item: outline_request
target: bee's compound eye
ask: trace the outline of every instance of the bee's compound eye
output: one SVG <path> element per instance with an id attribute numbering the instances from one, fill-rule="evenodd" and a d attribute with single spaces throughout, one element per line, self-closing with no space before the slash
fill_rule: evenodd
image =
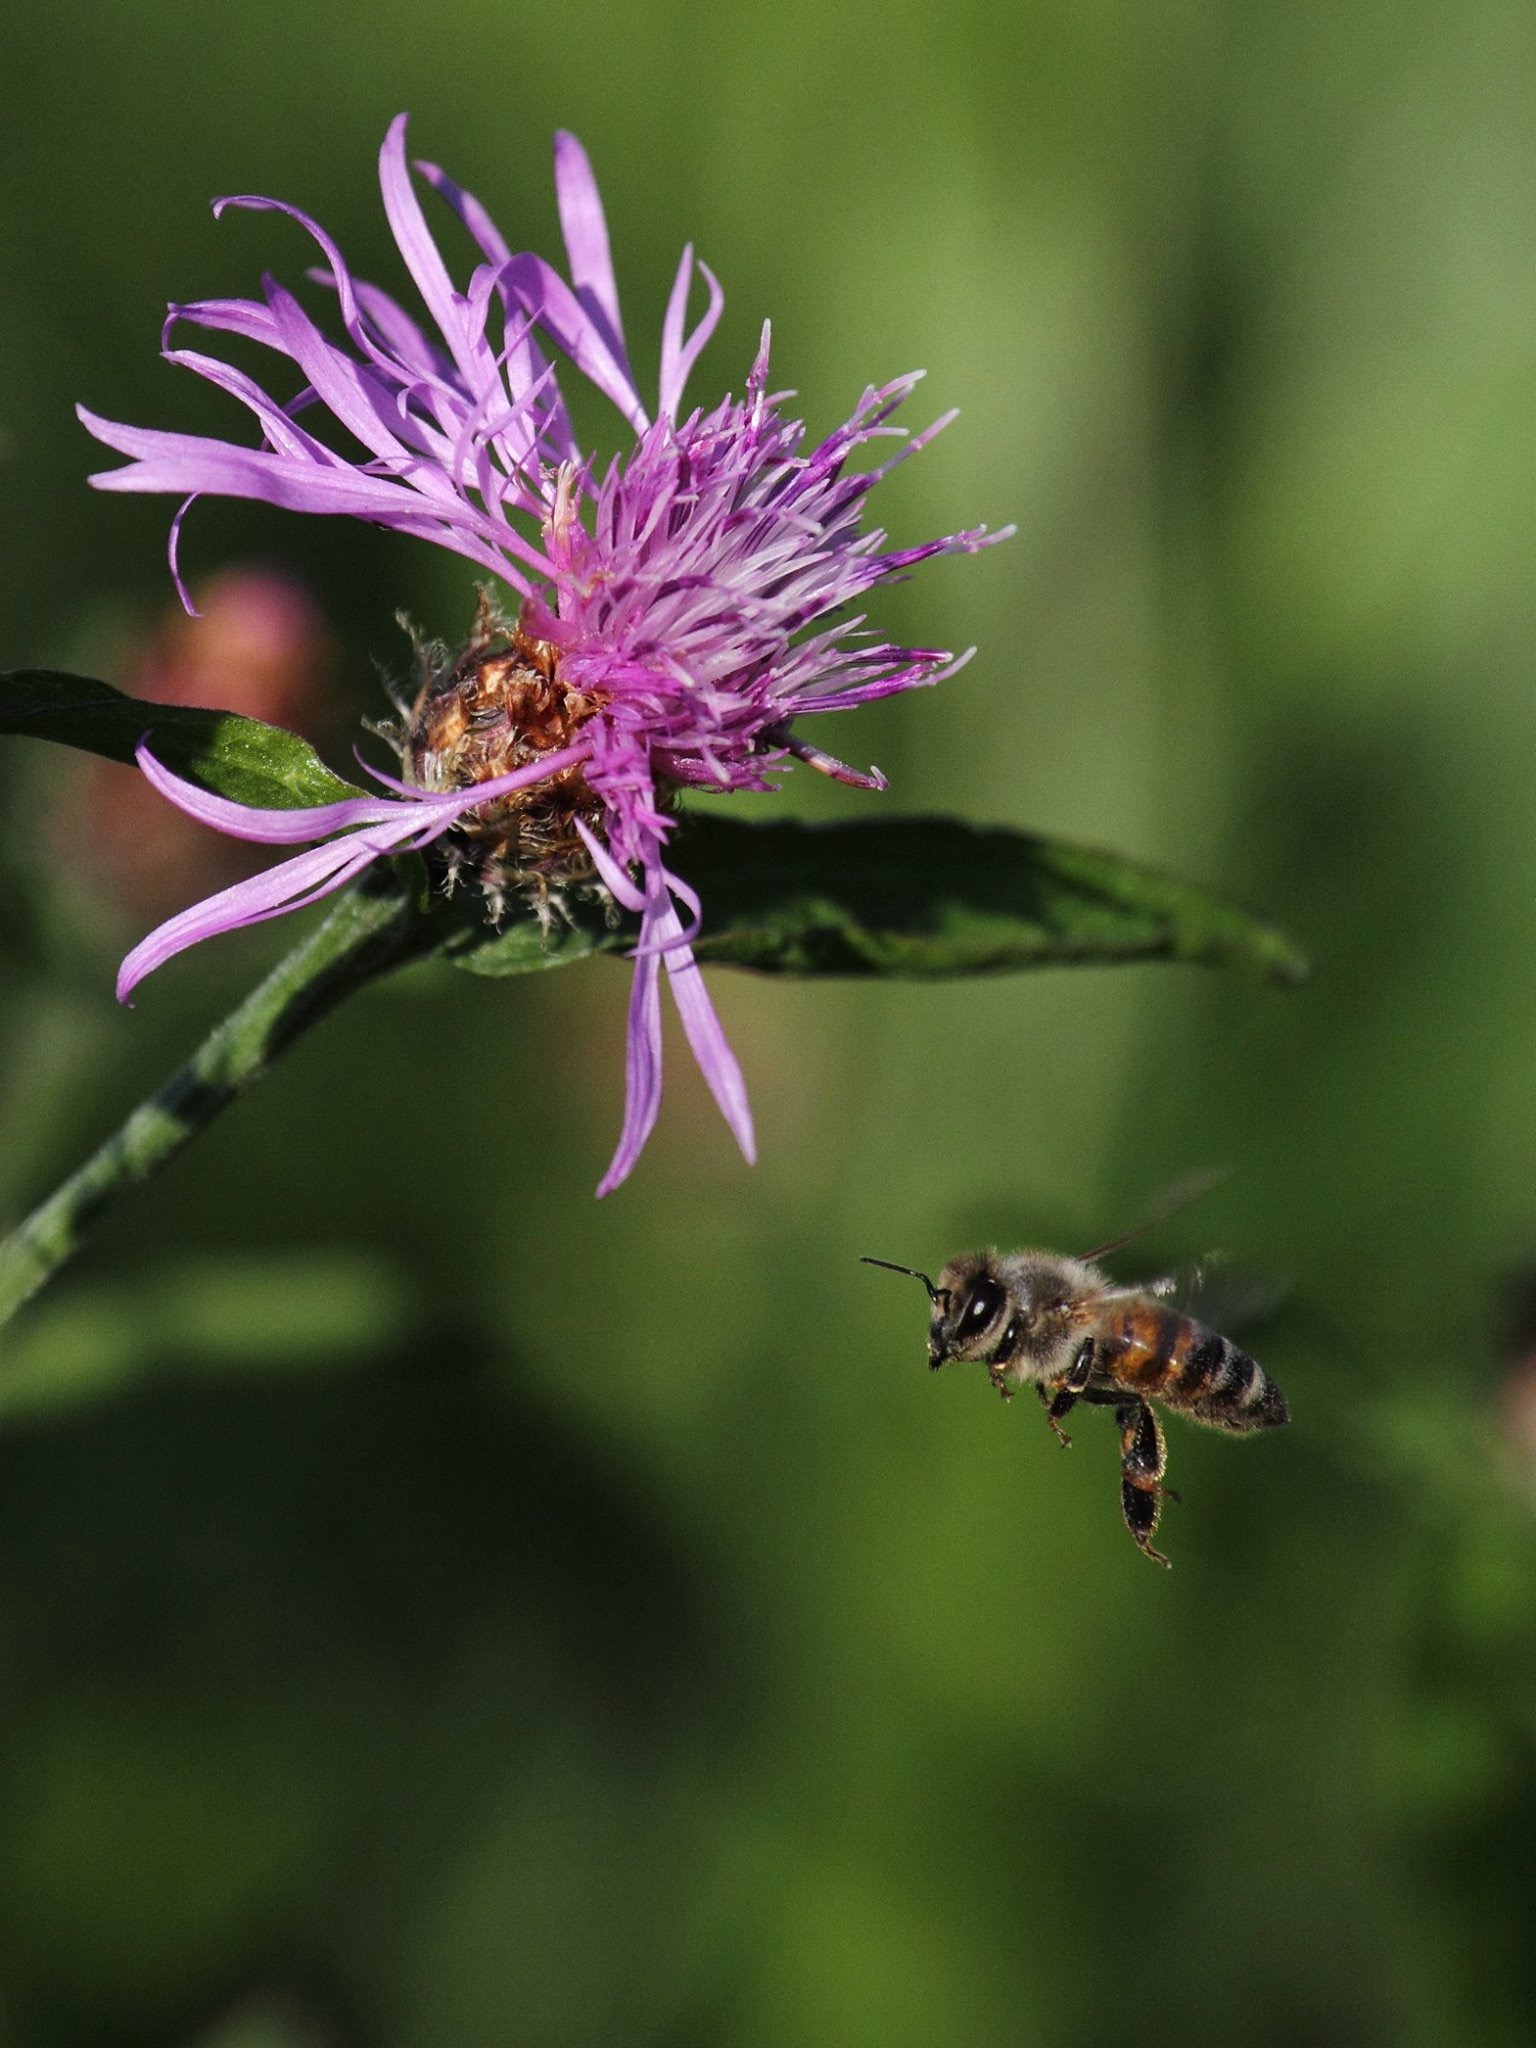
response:
<path id="1" fill-rule="evenodd" d="M 967 1337 L 979 1335 L 994 1319 L 1003 1301 L 1004 1291 L 997 1282 L 983 1278 L 976 1283 L 961 1320 L 960 1335 Z"/>

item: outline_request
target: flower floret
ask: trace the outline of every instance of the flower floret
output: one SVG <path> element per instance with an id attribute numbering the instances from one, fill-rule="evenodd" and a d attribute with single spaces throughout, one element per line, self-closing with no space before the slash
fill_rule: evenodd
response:
<path id="1" fill-rule="evenodd" d="M 100 488 L 180 495 L 170 543 L 174 576 L 183 516 L 200 494 L 256 499 L 294 511 L 345 515 L 434 542 L 492 573 L 518 600 L 507 620 L 485 599 L 463 650 L 426 671 L 396 733 L 402 772 L 387 794 L 304 811 L 251 811 L 194 789 L 141 752 L 143 771 L 174 803 L 241 837 L 320 845 L 171 919 L 124 961 L 120 992 L 196 940 L 293 909 L 343 885 L 381 854 L 427 847 L 444 878 L 479 882 L 497 916 L 515 895 L 547 915 L 570 885 L 593 890 L 640 920 L 629 1018 L 624 1129 L 600 1193 L 626 1177 L 654 1124 L 661 1094 L 660 982 L 664 968 L 685 1033 L 728 1124 L 749 1160 L 754 1144 L 745 1088 L 691 950 L 702 907 L 664 859 L 680 789 L 761 790 L 796 761 L 867 789 L 886 785 L 807 742 L 793 721 L 942 680 L 968 657 L 885 642 L 866 626 L 864 600 L 932 554 L 972 551 L 1002 536 L 978 527 L 897 550 L 863 517 L 870 492 L 949 421 L 908 436 L 894 421 L 918 374 L 868 388 L 845 424 L 814 446 L 768 388 L 768 326 L 741 397 L 683 413 L 684 390 L 724 305 L 715 274 L 684 249 L 663 318 L 657 408 L 648 410 L 630 366 L 604 211 L 588 158 L 573 135 L 555 137 L 555 185 L 568 274 L 507 244 L 481 203 L 431 163 L 413 168 L 465 229 L 479 257 L 463 290 L 456 286 L 416 196 L 402 116 L 390 125 L 379 160 L 384 211 L 431 326 L 351 271 L 331 237 L 302 211 L 277 201 L 241 196 L 217 207 L 281 212 L 303 229 L 324 259 L 309 275 L 332 296 L 342 338 L 332 338 L 281 283 L 265 278 L 260 299 L 210 299 L 171 309 L 165 355 L 242 403 L 258 425 L 259 446 L 125 426 L 80 409 L 86 427 L 127 462 L 92 479 Z M 559 359 L 612 401 L 635 438 L 599 475 L 576 442 L 560 383 Z M 285 400 L 212 354 L 168 342 L 182 324 L 256 343 L 291 363 L 301 383 Z M 852 459 L 868 442 L 897 441 L 884 461 L 860 470 Z M 688 327 L 696 271 L 708 302 Z"/>

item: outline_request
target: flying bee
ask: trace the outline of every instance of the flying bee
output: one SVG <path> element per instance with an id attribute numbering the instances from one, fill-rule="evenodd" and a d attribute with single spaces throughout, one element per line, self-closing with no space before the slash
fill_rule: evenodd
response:
<path id="1" fill-rule="evenodd" d="M 1163 1482 L 1167 1449 L 1153 1402 L 1227 1434 L 1246 1434 L 1287 1423 L 1288 1404 L 1273 1380 L 1230 1340 L 1167 1304 L 1171 1280 L 1138 1287 L 1113 1285 L 1096 1262 L 1130 1241 L 1123 1236 L 1078 1259 L 1040 1250 L 970 1252 L 949 1262 L 935 1282 L 922 1272 L 879 1259 L 862 1261 L 920 1279 L 932 1302 L 927 1359 L 932 1370 L 954 1361 L 982 1361 L 1004 1401 L 1025 1385 L 1034 1385 L 1059 1443 L 1071 1446 L 1061 1422 L 1078 1402 L 1112 1407 L 1121 1433 L 1121 1509 L 1132 1537 L 1145 1555 L 1165 1568 L 1170 1561 L 1152 1544 L 1164 1498 L 1178 1498 Z"/>

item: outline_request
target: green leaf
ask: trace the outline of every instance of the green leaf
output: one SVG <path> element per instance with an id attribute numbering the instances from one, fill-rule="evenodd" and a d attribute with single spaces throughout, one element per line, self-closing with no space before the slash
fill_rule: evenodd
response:
<path id="1" fill-rule="evenodd" d="M 1275 928 L 1204 891 L 1121 857 L 1020 832 L 940 819 L 873 820 L 830 825 L 746 822 L 708 814 L 688 817 L 669 848 L 669 863 L 701 894 L 705 925 L 694 949 L 700 961 L 776 973 L 941 978 L 1055 965 L 1174 960 L 1229 966 L 1275 982 L 1298 982 L 1308 972 L 1304 956 Z M 633 920 L 613 931 L 593 911 L 582 911 L 544 940 L 531 918 L 494 932 L 462 922 L 440 948 L 454 963 L 479 974 L 509 976 L 632 944 Z"/>
<path id="2" fill-rule="evenodd" d="M 21 669 L 0 674 L 0 733 L 47 739 L 128 764 L 146 735 L 157 759 L 169 769 L 232 801 L 259 808 L 286 809 L 325 804 L 362 793 L 330 772 L 307 742 L 290 732 L 238 714 L 136 700 L 100 681 L 57 672 Z"/>
<path id="3" fill-rule="evenodd" d="M 592 905 L 571 905 L 568 914 L 543 930 L 535 917 L 525 912 L 498 928 L 487 924 L 480 902 L 470 893 L 455 898 L 452 907 L 434 906 L 434 912 L 447 931 L 436 950 L 453 964 L 483 977 L 500 978 L 566 965 L 593 954 L 634 944 L 634 919 L 627 919 L 622 927 L 610 926 Z"/>

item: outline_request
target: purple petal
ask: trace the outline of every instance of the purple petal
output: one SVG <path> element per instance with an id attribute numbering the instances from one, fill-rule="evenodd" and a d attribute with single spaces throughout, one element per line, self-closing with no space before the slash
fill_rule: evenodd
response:
<path id="1" fill-rule="evenodd" d="M 229 836 L 258 843 L 304 843 L 347 828 L 381 826 L 402 837 L 424 829 L 433 835 L 449 828 L 459 817 L 483 804 L 545 780 L 586 759 L 590 748 L 583 742 L 544 755 L 518 769 L 466 789 L 440 793 L 415 791 L 397 796 L 348 798 L 328 805 L 288 809 L 247 806 L 223 798 L 173 774 L 153 757 L 145 740 L 136 751 L 137 763 L 154 788 L 189 816 Z"/>
<path id="2" fill-rule="evenodd" d="M 357 797 L 319 806 L 290 809 L 262 809 L 233 802 L 180 777 L 163 766 L 150 752 L 147 737 L 136 750 L 136 762 L 153 788 L 191 818 L 229 836 L 257 843 L 307 843 L 349 827 L 390 823 L 401 815 L 401 800 L 393 797 Z M 417 816 L 418 805 L 411 805 L 412 815 Z"/>
<path id="3" fill-rule="evenodd" d="M 343 319 L 350 333 L 354 333 L 360 324 L 349 270 L 337 245 L 324 229 L 307 214 L 291 203 L 256 195 L 241 195 L 217 200 L 213 209 L 216 220 L 230 207 L 257 212 L 275 212 L 295 221 L 317 244 L 331 269 Z M 184 309 L 187 316 L 204 322 L 204 306 L 190 306 Z M 214 301 L 209 306 L 231 309 L 242 302 Z M 220 324 L 215 320 L 207 320 L 204 324 Z"/>
<path id="4" fill-rule="evenodd" d="M 556 132 L 554 144 L 554 171 L 559 214 L 575 293 L 628 377 L 628 364 L 604 210 L 589 158 L 577 137 L 564 130 Z"/>
<path id="5" fill-rule="evenodd" d="M 555 270 L 536 255 L 524 253 L 514 257 L 501 274 L 504 283 L 582 374 L 616 405 L 637 433 L 644 433 L 650 424 L 622 350 L 616 353 L 604 328 L 591 315 Z"/>
<path id="6" fill-rule="evenodd" d="M 107 420 L 78 405 L 77 416 L 97 440 L 132 459 L 131 467 L 94 474 L 89 481 L 104 490 L 216 492 L 220 495 L 257 498 L 292 510 L 343 514 L 393 525 L 399 515 L 420 521 L 431 515 L 417 494 L 405 486 L 361 473 L 324 451 L 329 468 L 310 455 L 295 456 L 223 442 L 211 438 L 129 426 Z M 431 509 L 445 520 L 462 516 L 464 509 L 447 500 Z"/>
<path id="7" fill-rule="evenodd" d="M 675 901 L 681 901 L 689 912 L 689 921 L 686 928 L 679 926 L 679 935 L 683 945 L 690 945 L 699 935 L 702 928 L 702 904 L 699 895 L 680 877 L 670 871 L 664 870 L 668 890 Z M 677 941 L 668 941 L 663 950 L 675 948 Z"/>
<path id="8" fill-rule="evenodd" d="M 512 252 L 487 210 L 474 196 L 433 163 L 418 159 L 414 167 L 459 217 L 486 257 L 498 267 L 508 261 Z"/>
<path id="9" fill-rule="evenodd" d="M 288 411 L 268 396 L 254 380 L 231 365 L 192 349 L 165 350 L 164 359 L 175 366 L 187 368 L 243 403 L 254 414 L 273 453 L 321 465 L 338 461 L 324 445 L 295 423 Z"/>
<path id="10" fill-rule="evenodd" d="M 575 821 L 576 829 L 587 848 L 600 878 L 616 902 L 634 914 L 644 910 L 646 900 L 642 891 L 615 861 L 578 815 Z"/>
<path id="11" fill-rule="evenodd" d="M 444 353 L 430 342 L 418 324 L 387 293 L 363 280 L 353 280 L 358 312 L 358 331 L 367 359 L 378 364 L 381 358 L 392 359 L 398 369 L 429 377 L 443 377 L 448 367 Z M 342 281 L 330 267 L 315 266 L 306 273 L 312 281 L 340 293 Z"/>
<path id="12" fill-rule="evenodd" d="M 140 744 L 136 757 L 150 784 L 189 815 L 229 835 L 260 842 L 280 842 L 314 838 L 342 826 L 362 827 L 235 885 L 177 915 L 149 934 L 124 960 L 117 985 L 120 1001 L 149 973 L 176 954 L 206 938 L 306 907 L 341 887 L 381 854 L 427 844 L 477 805 L 538 782 L 586 758 L 587 748 L 580 744 L 551 753 L 524 767 L 464 791 L 397 798 L 352 798 L 330 805 L 289 811 L 248 809 L 173 776 Z"/>
<path id="13" fill-rule="evenodd" d="M 673 997 L 691 1048 L 714 1097 L 748 1163 L 755 1163 L 755 1140 L 753 1123 L 743 1076 L 708 995 L 701 972 L 684 938 L 676 911 L 670 902 L 654 921 L 656 938 L 665 949 L 663 954 Z"/>
<path id="14" fill-rule="evenodd" d="M 379 176 L 385 211 L 398 248 L 422 298 L 457 359 L 461 359 L 462 333 L 461 304 L 415 195 L 405 151 L 405 136 L 408 118 L 403 112 L 390 123 L 380 155 Z"/>
<path id="15" fill-rule="evenodd" d="M 661 415 L 675 418 L 691 368 L 715 329 L 723 309 L 724 294 L 713 273 L 701 261 L 698 266 L 706 280 L 711 302 L 691 336 L 684 340 L 684 328 L 694 257 L 691 243 L 684 250 L 670 297 L 663 330 L 659 400 Z"/>
<path id="16" fill-rule="evenodd" d="M 340 888 L 381 853 L 391 851 L 410 834 L 410 822 L 402 820 L 388 831 L 366 833 L 313 848 L 190 907 L 153 930 L 124 958 L 117 981 L 117 998 L 124 1002 L 138 983 L 171 958 L 200 941 L 307 906 Z"/>
<path id="17" fill-rule="evenodd" d="M 267 347 L 277 347 L 270 308 L 263 302 L 222 298 L 169 305 L 161 334 L 162 351 L 173 359 L 176 353 L 170 342 L 171 331 L 179 322 L 187 321 L 208 331 L 233 333 Z"/>
<path id="18" fill-rule="evenodd" d="M 197 501 L 196 494 L 187 496 L 178 507 L 170 523 L 167 544 L 167 559 L 174 586 L 187 616 L 193 618 L 202 617 L 183 578 L 180 567 L 180 547 L 181 531 L 187 515 Z"/>
<path id="19" fill-rule="evenodd" d="M 596 1191 L 598 1198 L 608 1195 L 629 1176 L 655 1124 L 660 1106 L 662 1082 L 662 1046 L 659 985 L 660 959 L 650 952 L 637 959 L 631 993 L 626 1040 L 626 1102 L 624 1122 L 618 1147 Z"/>
<path id="20" fill-rule="evenodd" d="M 320 403 L 372 453 L 394 464 L 405 464 L 410 454 L 395 429 L 400 417 L 391 393 L 363 366 L 329 341 L 291 294 L 274 284 L 270 295 L 281 347 L 301 369 Z M 423 475 L 438 487 L 436 495 L 445 496 L 451 491 L 451 479 L 428 468 Z"/>
<path id="21" fill-rule="evenodd" d="M 124 468 L 94 473 L 89 480 L 103 490 L 226 496 L 249 499 L 300 512 L 349 516 L 431 540 L 527 590 L 527 581 L 507 558 L 514 549 L 537 570 L 547 570 L 546 558 L 498 519 L 457 497 L 425 499 L 412 485 L 367 475 L 328 455 L 323 463 L 194 436 L 127 427 L 77 406 L 78 417 L 97 439 L 134 459 Z"/>
<path id="22" fill-rule="evenodd" d="M 939 650 L 881 649 L 874 651 L 882 657 L 900 658 L 908 665 L 844 687 L 795 697 L 795 716 L 847 709 L 917 687 L 925 687 L 950 678 L 966 666 L 976 651 L 974 646 L 954 656 Z"/>

